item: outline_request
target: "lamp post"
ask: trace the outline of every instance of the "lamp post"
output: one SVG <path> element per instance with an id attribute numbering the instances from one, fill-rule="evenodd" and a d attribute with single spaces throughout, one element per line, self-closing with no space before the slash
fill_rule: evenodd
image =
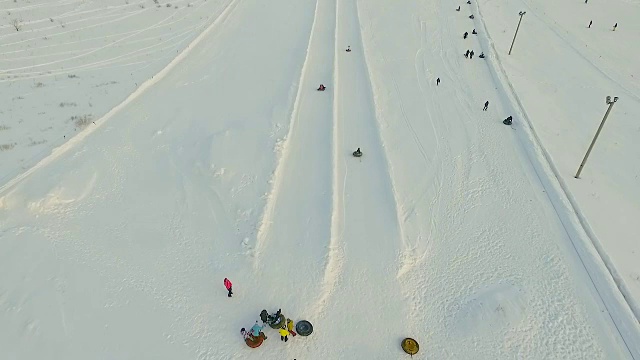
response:
<path id="1" fill-rule="evenodd" d="M 618 101 L 618 97 L 614 97 L 612 101 L 610 96 L 606 96 L 606 102 L 609 106 L 594 137 L 576 173 L 575 178 L 579 178 L 581 172 L 584 166 L 601 131 L 614 104 Z"/>
<path id="2" fill-rule="evenodd" d="M 518 32 L 523 16 L 527 13 L 524 11 L 520 11 L 519 13 L 520 17 L 517 28 L 514 35 L 510 49 L 508 55 L 510 55 L 512 51 L 513 46 Z"/>

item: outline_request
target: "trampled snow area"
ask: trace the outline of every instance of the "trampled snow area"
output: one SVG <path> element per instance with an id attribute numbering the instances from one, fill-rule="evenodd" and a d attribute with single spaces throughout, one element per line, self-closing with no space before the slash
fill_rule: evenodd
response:
<path id="1" fill-rule="evenodd" d="M 400 340 L 412 336 L 421 344 L 417 359 L 640 359 L 639 296 L 634 238 L 639 214 L 637 120 L 639 114 L 637 52 L 639 3 L 630 0 L 599 4 L 484 0 L 470 5 L 443 0 L 388 1 L 378 0 L 240 0 L 164 1 L 88 1 L 0 0 L 0 93 L 0 187 L 0 358 L 16 359 L 406 359 Z M 306 319 L 314 324 L 314 334 L 281 342 L 275 329 L 257 350 L 245 346 L 239 329 L 252 326 L 262 309 L 279 310 L 295 321 Z M 620 96 L 580 181 L 572 177 L 605 108 L 605 95 Z M 506 55 L 519 10 L 527 10 L 512 56 Z M 228 298 L 222 282 L 226 276 L 234 282 L 234 297 Z M 590 34 L 577 14 L 594 20 Z M 600 24 L 612 21 L 620 23 L 615 32 Z M 500 122 L 508 115 L 515 117 L 512 128 Z M 359 146 L 365 154 L 359 159 L 350 154 Z M 19 32 L 9 24 L 16 17 L 22 25 Z M 468 49 L 476 51 L 473 60 L 461 55 Z M 479 31 L 463 41 L 462 32 Z"/>

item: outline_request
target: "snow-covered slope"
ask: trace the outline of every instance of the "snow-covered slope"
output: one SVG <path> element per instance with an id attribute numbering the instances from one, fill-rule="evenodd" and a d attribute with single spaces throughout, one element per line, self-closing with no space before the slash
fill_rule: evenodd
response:
<path id="1" fill-rule="evenodd" d="M 94 122 L 122 101 L 145 81 L 164 67 L 199 34 L 216 19 L 229 4 L 230 0 L 155 1 L 151 0 L 79 0 L 59 1 L 37 0 L 0 0 L 0 7 L 0 110 L 0 183 L 5 183 L 28 169 L 59 146 Z"/>
<path id="2" fill-rule="evenodd" d="M 640 37 L 640 26 L 636 20 L 640 11 L 640 1 L 615 1 L 606 2 L 502 1 L 479 2 L 481 13 L 497 51 L 495 55 L 502 63 L 524 112 L 516 115 L 525 127 L 531 127 L 554 167 L 554 173 L 568 195 L 581 227 L 585 228 L 589 238 L 595 245 L 621 290 L 634 311 L 636 319 L 640 318 L 640 244 L 637 240 L 640 224 L 636 219 L 640 218 L 640 144 L 637 140 L 640 133 L 640 77 L 639 47 L 635 45 Z M 573 177 L 607 109 L 605 96 L 619 97 L 579 179 Z M 527 11 L 511 57 L 505 54 L 511 42 L 518 18 L 518 11 Z M 615 22 L 619 26 L 613 31 Z"/>
<path id="3" fill-rule="evenodd" d="M 461 34 L 476 25 L 446 0 L 391 3 L 384 1 L 328 0 L 306 1 L 208 0 L 219 11 L 181 48 L 186 49 L 135 87 L 119 93 L 124 100 L 40 163 L 0 188 L 0 350 L 9 359 L 151 358 L 156 359 L 405 359 L 398 343 L 407 335 L 420 341 L 422 351 L 413 358 L 494 359 L 498 358 L 619 359 L 638 357 L 640 344 L 635 320 L 606 271 L 567 212 L 552 173 L 525 128 L 503 126 L 500 120 L 517 108 L 512 91 L 497 72 L 497 59 L 477 60 L 478 50 L 491 42 L 485 32 L 464 41 Z M 276 331 L 267 331 L 268 340 L 258 349 L 248 349 L 238 331 L 252 325 L 262 308 L 314 323 L 314 334 L 280 343 Z M 228 298 L 221 281 L 228 276 L 234 283 L 234 298 Z M 461 56 L 467 48 L 477 49 L 473 60 Z M 350 156 L 358 146 L 364 151 L 362 159 Z M 321 82 L 328 87 L 323 93 L 315 90 Z"/>

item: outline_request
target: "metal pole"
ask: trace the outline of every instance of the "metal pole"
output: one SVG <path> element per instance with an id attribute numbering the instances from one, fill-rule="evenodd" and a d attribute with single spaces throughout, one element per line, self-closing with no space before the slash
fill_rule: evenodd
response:
<path id="1" fill-rule="evenodd" d="M 579 167 L 575 176 L 573 177 L 578 178 L 579 178 L 581 172 L 585 164 L 600 133 L 603 127 L 612 108 L 616 101 L 611 101 L 607 110 L 595 135 L 582 161 Z"/>
<path id="2" fill-rule="evenodd" d="M 520 15 L 520 19 L 518 23 L 516 31 L 514 35 L 510 49 L 508 55 L 510 55 L 511 54 L 514 43 L 519 29 L 523 16 L 526 12 L 520 12 L 519 15 Z"/>

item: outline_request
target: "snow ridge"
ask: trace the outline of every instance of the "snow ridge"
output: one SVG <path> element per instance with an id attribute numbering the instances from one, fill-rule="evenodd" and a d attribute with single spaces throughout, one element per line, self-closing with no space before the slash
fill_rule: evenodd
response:
<path id="1" fill-rule="evenodd" d="M 259 264 L 260 254 L 265 246 L 268 238 L 271 227 L 274 222 L 273 218 L 282 189 L 282 184 L 285 179 L 285 169 L 288 165 L 291 154 L 290 144 L 295 135 L 298 126 L 300 106 L 301 99 L 305 90 L 302 85 L 306 82 L 306 76 L 311 59 L 309 55 L 317 25 L 318 9 L 320 0 L 316 0 L 316 5 L 314 13 L 314 18 L 309 35 L 305 58 L 297 84 L 297 91 L 291 113 L 288 132 L 286 136 L 283 140 L 280 148 L 281 154 L 272 177 L 270 181 L 273 185 L 267 197 L 267 201 L 265 206 L 256 237 L 255 253 L 254 260 L 254 270 Z"/>
<path id="2" fill-rule="evenodd" d="M 332 201 L 330 235 L 327 256 L 327 260 L 324 271 L 322 290 L 320 297 L 315 303 L 313 312 L 317 318 L 323 314 L 329 299 L 334 292 L 336 285 L 340 278 L 344 262 L 343 238 L 344 232 L 346 173 L 344 155 L 341 151 L 339 145 L 340 136 L 338 123 L 339 119 L 337 105 L 340 97 L 339 82 L 338 56 L 342 53 L 338 40 L 338 14 L 337 0 L 328 0 L 333 8 L 335 26 L 334 27 L 334 55 L 332 84 L 334 84 L 332 109 L 332 185 Z"/>

